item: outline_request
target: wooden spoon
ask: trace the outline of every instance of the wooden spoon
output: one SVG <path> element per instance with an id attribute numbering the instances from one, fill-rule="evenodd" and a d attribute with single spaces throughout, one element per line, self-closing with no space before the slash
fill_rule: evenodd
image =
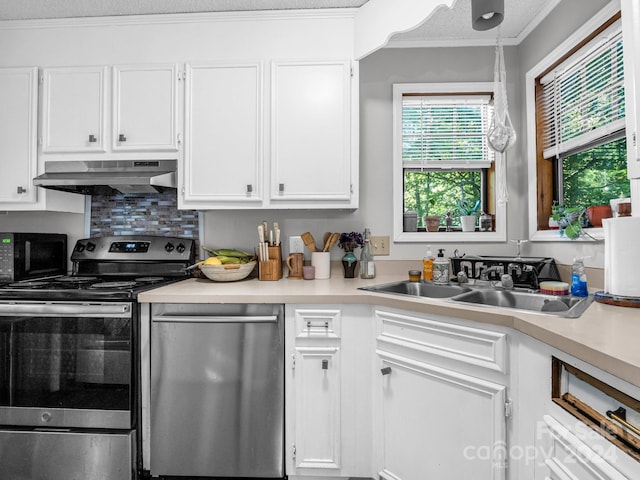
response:
<path id="1" fill-rule="evenodd" d="M 330 250 L 337 242 L 339 238 L 340 234 L 338 233 L 332 233 L 330 236 L 329 240 L 325 244 L 323 251 L 326 252 L 330 251 Z"/>
<path id="2" fill-rule="evenodd" d="M 323 247 L 323 251 L 327 251 L 325 248 L 332 234 L 331 232 L 325 232 L 323 239 L 322 245 Z"/>
<path id="3" fill-rule="evenodd" d="M 309 249 L 312 252 L 316 252 L 315 241 L 313 237 L 310 232 L 305 232 L 301 234 L 301 237 L 304 243 Z"/>

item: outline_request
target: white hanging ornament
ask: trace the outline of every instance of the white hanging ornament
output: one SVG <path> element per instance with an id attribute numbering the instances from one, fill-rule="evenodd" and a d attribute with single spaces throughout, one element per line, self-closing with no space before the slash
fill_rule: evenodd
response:
<path id="1" fill-rule="evenodd" d="M 488 131 L 487 137 L 490 148 L 499 153 L 503 153 L 508 148 L 514 144 L 516 140 L 516 134 L 511 121 L 508 111 L 508 106 L 506 90 L 506 73 L 503 50 L 499 40 L 496 46 L 496 57 L 494 71 L 494 112 L 491 124 Z"/>

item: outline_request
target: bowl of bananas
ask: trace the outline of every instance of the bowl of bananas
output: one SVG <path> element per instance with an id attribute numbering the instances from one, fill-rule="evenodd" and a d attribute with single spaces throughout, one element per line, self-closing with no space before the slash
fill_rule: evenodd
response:
<path id="1" fill-rule="evenodd" d="M 256 256 L 250 253 L 233 249 L 213 249 L 202 247 L 210 256 L 199 265 L 200 270 L 208 279 L 219 282 L 228 282 L 241 280 L 247 278 L 253 271 L 257 263 Z"/>

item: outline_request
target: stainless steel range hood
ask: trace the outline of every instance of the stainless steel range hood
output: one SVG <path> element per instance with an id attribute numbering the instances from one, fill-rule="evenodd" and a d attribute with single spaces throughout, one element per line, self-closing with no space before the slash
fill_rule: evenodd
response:
<path id="1" fill-rule="evenodd" d="M 45 163 L 45 173 L 33 179 L 34 186 L 83 194 L 110 194 L 114 192 L 125 193 L 154 193 L 176 188 L 176 160 L 110 160 L 106 161 L 51 161 Z"/>

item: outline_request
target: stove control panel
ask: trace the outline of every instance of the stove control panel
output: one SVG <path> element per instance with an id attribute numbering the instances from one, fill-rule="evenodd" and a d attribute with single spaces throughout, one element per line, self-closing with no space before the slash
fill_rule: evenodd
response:
<path id="1" fill-rule="evenodd" d="M 75 262 L 131 261 L 142 260 L 146 262 L 159 261 L 183 261 L 190 262 L 195 256 L 195 240 L 176 237 L 166 237 L 141 235 L 139 236 L 122 236 L 96 237 L 78 240 L 71 255 L 71 260 Z"/>
<path id="2" fill-rule="evenodd" d="M 150 242 L 146 241 L 126 241 L 122 242 L 112 242 L 109 248 L 109 252 L 128 253 L 145 253 L 149 251 Z"/>

